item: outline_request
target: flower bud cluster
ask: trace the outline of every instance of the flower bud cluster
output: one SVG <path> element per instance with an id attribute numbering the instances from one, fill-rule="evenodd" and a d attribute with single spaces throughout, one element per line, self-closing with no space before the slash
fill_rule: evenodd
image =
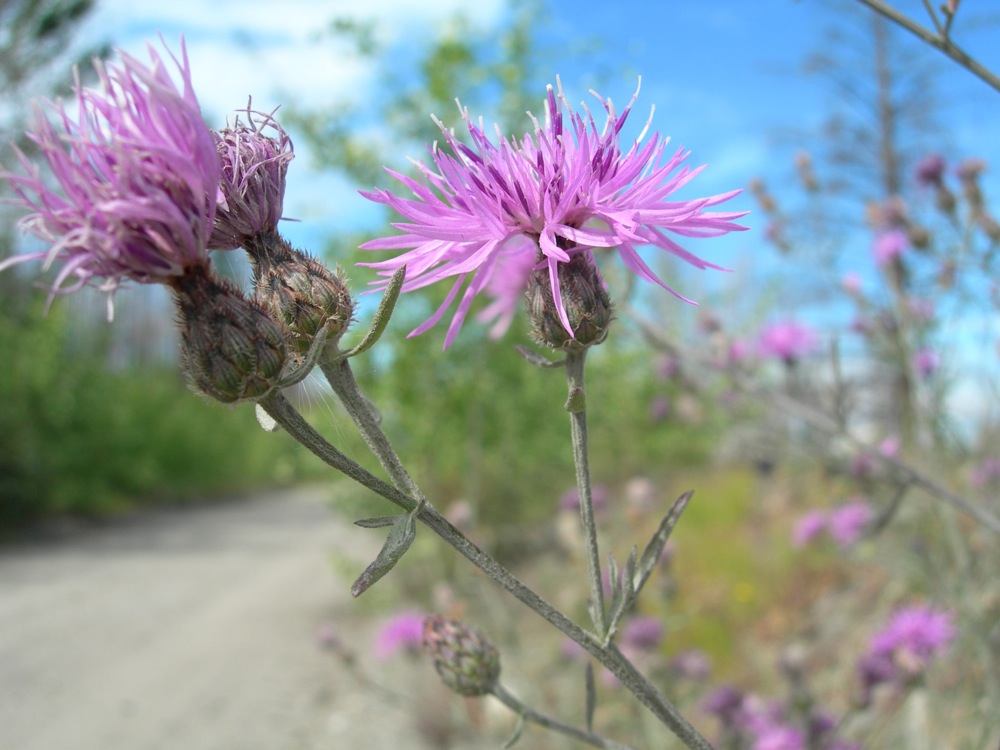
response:
<path id="1" fill-rule="evenodd" d="M 247 243 L 246 248 L 254 267 L 255 297 L 271 315 L 289 331 L 289 344 L 297 354 L 305 354 L 316 335 L 322 330 L 327 330 L 328 341 L 337 341 L 350 323 L 353 313 L 353 303 L 340 270 L 331 271 L 313 257 L 291 247 L 277 235 L 269 235 Z"/>
<path id="2" fill-rule="evenodd" d="M 194 388 L 205 395 L 225 403 L 259 399 L 268 395 L 277 384 L 287 359 L 287 349 L 284 332 L 262 307 L 246 299 L 238 288 L 230 282 L 212 277 L 207 268 L 198 268 L 178 278 L 172 286 L 182 329 L 182 365 Z"/>

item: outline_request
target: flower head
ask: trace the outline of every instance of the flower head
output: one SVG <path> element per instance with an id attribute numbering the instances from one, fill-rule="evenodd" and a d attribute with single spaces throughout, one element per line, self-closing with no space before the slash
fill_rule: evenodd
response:
<path id="1" fill-rule="evenodd" d="M 399 613 L 384 621 L 376 633 L 375 648 L 376 655 L 380 658 L 388 658 L 400 651 L 416 653 L 420 650 L 422 639 L 425 615 L 423 613 L 407 611 Z"/>
<path id="2" fill-rule="evenodd" d="M 815 539 L 826 529 L 828 521 L 827 513 L 823 510 L 815 509 L 802 516 L 797 522 L 793 530 L 792 537 L 792 542 L 795 547 L 804 547 Z"/>
<path id="3" fill-rule="evenodd" d="M 216 213 L 215 224 L 209 243 L 209 248 L 227 250 L 242 246 L 250 239 L 275 232 L 282 213 L 287 168 L 294 155 L 291 139 L 278 122 L 270 115 L 259 115 L 256 123 L 248 104 L 246 112 L 248 120 L 246 124 L 237 119 L 234 125 L 215 134 L 221 170 L 220 195 Z M 272 135 L 265 133 L 268 128 Z"/>
<path id="4" fill-rule="evenodd" d="M 946 167 L 946 163 L 944 159 L 940 154 L 931 153 L 926 155 L 917 162 L 915 169 L 915 177 L 918 184 L 927 187 L 941 187 Z"/>
<path id="5" fill-rule="evenodd" d="M 761 355 L 780 359 L 786 362 L 792 362 L 814 351 L 818 343 L 817 335 L 813 328 L 804 324 L 793 321 L 784 321 L 771 324 L 762 331 L 758 340 L 758 351 Z"/>
<path id="6" fill-rule="evenodd" d="M 897 610 L 885 626 L 872 637 L 867 651 L 859 661 L 858 668 L 863 690 L 863 704 L 870 702 L 872 689 L 879 684 L 892 682 L 905 683 L 921 673 L 935 656 L 944 651 L 955 637 L 955 629 L 951 613 L 938 611 L 922 605 L 915 605 Z"/>
<path id="7" fill-rule="evenodd" d="M 839 547 L 843 549 L 848 547 L 859 539 L 872 521 L 873 515 L 872 509 L 864 500 L 860 498 L 836 508 L 830 513 L 827 526 L 830 535 Z"/>
<path id="8" fill-rule="evenodd" d="M 610 100 L 601 100 L 607 119 L 600 129 L 589 111 L 574 112 L 561 91 L 548 87 L 544 124 L 532 118 L 535 130 L 520 139 L 504 139 L 497 128 L 497 144 L 490 141 L 481 120 L 477 124 L 466 109 L 461 110 L 472 144 L 464 145 L 440 121 L 445 146 L 429 150 L 436 170 L 420 164 L 423 181 L 390 171 L 415 197 L 405 199 L 383 189 L 362 194 L 397 211 L 405 220 L 395 225 L 404 234 L 375 240 L 361 247 L 371 250 L 406 250 L 395 258 L 367 264 L 386 276 L 406 264 L 408 276 L 403 291 L 418 289 L 449 277 L 456 279 L 442 306 L 410 335 L 418 335 L 435 325 L 462 292 L 445 339 L 446 348 L 454 341 L 477 294 L 490 294 L 494 277 L 516 271 L 512 285 L 530 269 L 546 271 L 561 324 L 572 335 L 573 329 L 563 304 L 558 268 L 577 254 L 592 255 L 593 249 L 616 248 L 628 268 L 643 278 L 672 291 L 638 255 L 637 246 L 652 244 L 699 268 L 718 268 L 683 249 L 669 235 L 709 237 L 747 228 L 733 223 L 746 212 L 716 212 L 709 209 L 735 196 L 739 190 L 704 198 L 675 201 L 666 200 L 702 170 L 681 166 L 688 154 L 681 149 L 665 157 L 666 140 L 656 134 L 642 146 L 644 132 L 626 152 L 621 149 L 620 134 L 636 96 L 619 116 Z M 494 295 L 490 311 L 500 321 L 492 333 L 503 332 L 513 314 L 516 295 Z"/>
<path id="9" fill-rule="evenodd" d="M 941 363 L 940 355 L 932 349 L 927 348 L 923 348 L 914 353 L 912 360 L 912 365 L 915 371 L 923 378 L 927 378 L 934 374 L 939 368 Z"/>
<path id="10" fill-rule="evenodd" d="M 52 245 L 48 250 L 16 256 L 0 263 L 0 267 L 42 258 L 48 266 L 61 262 L 51 293 L 69 293 L 94 280 L 102 280 L 101 288 L 112 292 L 125 278 L 144 283 L 164 283 L 181 275 L 186 269 L 207 264 L 206 246 L 213 226 L 220 172 L 212 134 L 204 123 L 192 85 L 188 59 L 182 42 L 181 60 L 174 58 L 183 84 L 177 88 L 159 55 L 150 47 L 150 67 L 122 52 L 120 66 L 95 63 L 101 90 L 83 88 L 78 79 L 75 88 L 77 114 L 72 115 L 61 102 L 37 107 L 29 137 L 36 143 L 58 186 L 54 189 L 21 152 L 17 153 L 26 174 L 3 174 L 17 195 L 15 202 L 34 211 L 20 220 L 24 229 Z M 55 115 L 55 126 L 46 116 Z"/>
<path id="11" fill-rule="evenodd" d="M 651 616 L 639 616 L 629 620 L 623 628 L 621 638 L 622 648 L 635 651 L 652 651 L 658 648 L 663 641 L 665 630 L 663 623 L 659 618 Z"/>
<path id="12" fill-rule="evenodd" d="M 894 229 L 877 235 L 872 246 L 872 254 L 878 266 L 884 267 L 903 254 L 908 248 L 910 243 L 909 238 L 905 231 L 898 229 Z"/>

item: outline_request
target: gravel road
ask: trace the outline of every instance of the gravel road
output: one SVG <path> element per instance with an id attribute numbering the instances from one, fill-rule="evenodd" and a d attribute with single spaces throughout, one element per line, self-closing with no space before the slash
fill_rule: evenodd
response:
<path id="1" fill-rule="evenodd" d="M 340 635 L 356 634 L 358 651 L 370 646 L 371 626 L 349 594 L 349 581 L 336 579 L 330 564 L 330 552 L 357 559 L 359 568 L 377 552 L 380 536 L 353 528 L 328 510 L 322 492 L 314 488 L 188 509 L 152 512 L 109 524 L 0 548 L 0 750 L 307 750 L 351 748 L 426 748 L 410 711 L 361 688 L 334 657 L 316 646 L 316 631 L 331 621 Z"/>

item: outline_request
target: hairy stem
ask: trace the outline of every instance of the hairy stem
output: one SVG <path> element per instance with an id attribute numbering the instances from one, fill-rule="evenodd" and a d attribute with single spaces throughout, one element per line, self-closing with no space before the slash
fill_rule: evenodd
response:
<path id="1" fill-rule="evenodd" d="M 417 514 L 418 519 L 496 583 L 568 637 L 575 641 L 619 679 L 622 684 L 691 750 L 713 750 L 709 742 L 690 724 L 670 701 L 664 696 L 613 646 L 603 647 L 599 640 L 578 625 L 521 582 L 518 578 L 471 541 L 429 504 L 425 504 Z M 330 466 L 407 511 L 415 510 L 419 501 L 390 484 L 376 477 L 347 457 L 328 442 L 308 423 L 280 393 L 275 393 L 260 401 L 261 407 L 297 441 Z"/>
<path id="2" fill-rule="evenodd" d="M 506 706 L 521 716 L 525 721 L 533 723 L 545 728 L 568 736 L 595 747 L 610 750 L 636 750 L 630 746 L 607 739 L 597 734 L 565 723 L 559 720 L 533 710 L 524 704 L 501 684 L 497 683 L 493 689 L 492 694 Z"/>
<path id="3" fill-rule="evenodd" d="M 596 525 L 593 512 L 592 487 L 589 467 L 584 370 L 587 349 L 576 352 L 570 352 L 567 356 L 565 367 L 569 394 L 567 402 L 570 417 L 574 462 L 590 589 L 590 610 L 596 633 L 603 639 L 607 632 L 607 626 Z"/>

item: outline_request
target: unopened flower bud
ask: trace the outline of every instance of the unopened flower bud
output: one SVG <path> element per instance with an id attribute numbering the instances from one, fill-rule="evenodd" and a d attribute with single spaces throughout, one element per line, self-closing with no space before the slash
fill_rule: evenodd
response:
<path id="1" fill-rule="evenodd" d="M 206 267 L 191 268 L 172 285 L 182 328 L 182 364 L 194 388 L 205 395 L 225 403 L 261 399 L 274 388 L 280 377 L 287 358 L 287 350 L 283 331 L 258 304 L 246 299 L 238 288 L 230 282 L 212 277 Z"/>
<path id="2" fill-rule="evenodd" d="M 337 341 L 350 323 L 353 313 L 353 303 L 344 280 L 338 271 L 331 271 L 314 258 L 291 247 L 275 233 L 253 241 L 246 246 L 254 267 L 255 294 L 258 301 L 292 334 L 290 342 L 296 353 L 304 354 L 317 334 L 325 328 L 328 332 L 328 341 Z"/>
<path id="3" fill-rule="evenodd" d="M 555 349 L 578 350 L 604 342 L 612 319 L 613 306 L 596 267 L 586 252 L 578 252 L 572 255 L 569 262 L 558 264 L 558 277 L 563 306 L 572 331 L 566 329 L 555 301 L 547 269 L 535 270 L 529 278 L 525 295 L 532 335 L 538 343 Z"/>
<path id="4" fill-rule="evenodd" d="M 431 615 L 424 620 L 422 641 L 425 653 L 433 659 L 436 670 L 446 685 L 459 694 L 472 697 L 489 694 L 497 683 L 500 672 L 499 652 L 493 644 L 477 630 L 461 623 L 447 619 L 439 615 Z"/>
<path id="5" fill-rule="evenodd" d="M 264 114 L 260 122 L 254 123 L 252 112 L 248 109 L 249 126 L 237 120 L 234 126 L 215 133 L 216 145 L 221 169 L 220 196 L 215 215 L 215 223 L 209 242 L 209 248 L 227 250 L 242 246 L 254 237 L 275 232 L 283 211 L 283 199 L 288 163 L 295 157 L 290 138 L 273 117 Z M 270 128 L 274 135 L 265 135 L 265 128 Z"/>

